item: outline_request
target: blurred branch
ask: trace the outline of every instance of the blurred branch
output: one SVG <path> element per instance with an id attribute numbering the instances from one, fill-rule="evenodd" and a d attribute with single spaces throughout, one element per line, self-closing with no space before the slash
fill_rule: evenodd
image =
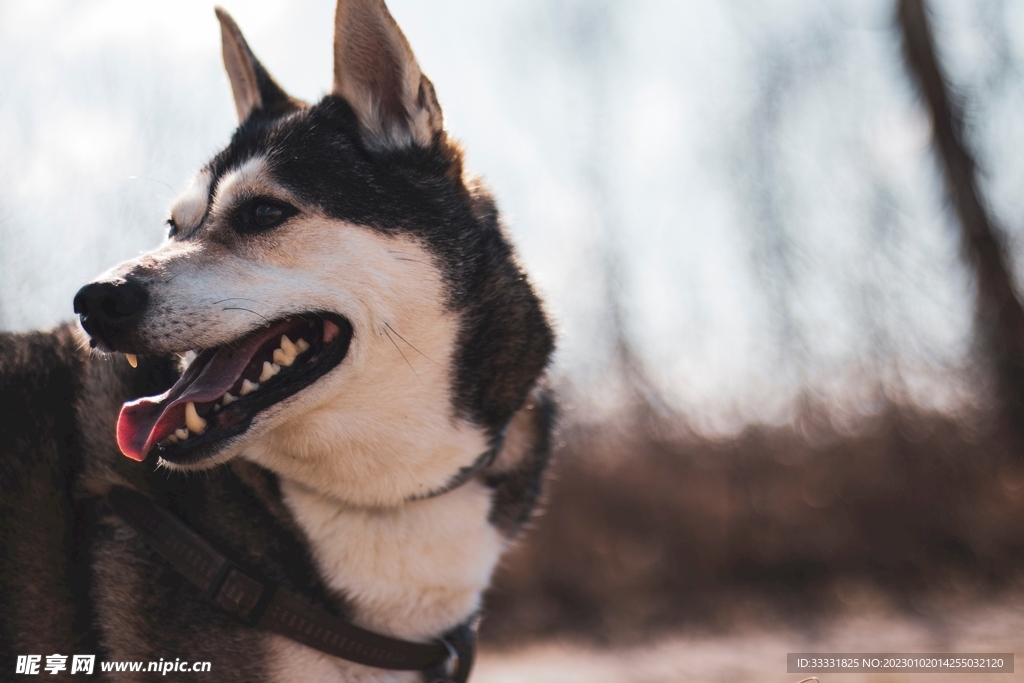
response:
<path id="1" fill-rule="evenodd" d="M 842 29 L 828 20 L 817 22 L 802 32 L 766 33 L 754 42 L 750 67 L 756 88 L 747 122 L 747 135 L 739 142 L 736 177 L 741 183 L 742 201 L 752 213 L 747 227 L 751 249 L 751 266 L 764 300 L 763 309 L 770 337 L 776 381 L 785 393 L 795 390 L 798 410 L 808 409 L 810 382 L 815 360 L 806 324 L 799 313 L 808 269 L 807 252 L 802 240 L 799 212 L 794 198 L 798 193 L 790 164 L 784 151 L 787 144 L 786 126 L 796 111 L 797 102 L 836 76 L 833 70 L 837 63 L 837 35 L 842 35 Z"/>
<path id="2" fill-rule="evenodd" d="M 620 58 L 621 47 L 616 35 L 616 4 L 610 0 L 578 0 L 560 5 L 560 11 L 566 13 L 574 61 L 583 68 L 590 102 L 592 140 L 583 159 L 583 175 L 587 180 L 600 222 L 601 238 L 598 257 L 604 284 L 604 299 L 613 348 L 611 362 L 627 393 L 626 398 L 631 408 L 647 407 L 667 415 L 672 411 L 662 396 L 629 332 L 627 317 L 627 293 L 624 286 L 626 266 L 623 258 L 624 250 L 621 243 L 622 220 L 613 198 L 615 194 L 610 173 L 613 163 L 609 156 L 610 141 L 614 139 L 616 129 L 611 119 L 611 103 L 615 102 L 611 81 L 614 63 Z"/>
<path id="3" fill-rule="evenodd" d="M 779 45 L 770 43 L 758 63 L 760 88 L 756 100 L 752 119 L 751 154 L 744 160 L 754 172 L 748 180 L 754 184 L 749 194 L 755 215 L 751 238 L 754 250 L 753 270 L 761 283 L 767 306 L 767 313 L 778 347 L 778 370 L 786 383 L 793 383 L 800 387 L 800 403 L 806 402 L 808 352 L 806 339 L 794 313 L 794 293 L 796 277 L 795 244 L 789 230 L 790 222 L 784 214 L 785 176 L 781 168 L 776 138 L 783 116 L 783 98 L 793 87 L 794 61 L 792 53 Z"/>
<path id="4" fill-rule="evenodd" d="M 974 160 L 963 144 L 961 111 L 952 100 L 938 61 L 924 0 L 898 0 L 897 18 L 903 38 L 907 66 L 915 78 L 930 111 L 933 124 L 933 142 L 941 160 L 946 183 L 961 226 L 964 256 L 974 273 L 977 285 L 976 332 L 979 342 L 992 359 L 997 376 L 997 386 L 1009 425 L 1018 439 L 1018 448 L 1024 441 L 1024 309 L 1015 293 L 1010 263 L 996 229 L 979 195 L 976 181 Z"/>

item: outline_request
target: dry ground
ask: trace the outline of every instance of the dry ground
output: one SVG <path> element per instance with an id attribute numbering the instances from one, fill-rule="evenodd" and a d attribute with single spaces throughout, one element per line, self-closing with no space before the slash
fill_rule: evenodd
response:
<path id="1" fill-rule="evenodd" d="M 706 683 L 762 682 L 767 683 L 796 683 L 810 674 L 786 674 L 786 652 L 1016 652 L 1017 658 L 1014 674 L 816 674 L 821 683 L 916 683 L 935 680 L 944 683 L 995 683 L 1024 682 L 1024 593 L 1015 593 L 972 605 L 949 605 L 952 611 L 943 614 L 941 601 L 934 603 L 931 616 L 911 615 L 874 600 L 870 610 L 844 615 L 806 629 L 764 626 L 722 634 L 684 635 L 665 637 L 652 645 L 618 648 L 566 642 L 537 643 L 513 650 L 484 650 L 472 683 L 675 683 L 691 681 Z"/>

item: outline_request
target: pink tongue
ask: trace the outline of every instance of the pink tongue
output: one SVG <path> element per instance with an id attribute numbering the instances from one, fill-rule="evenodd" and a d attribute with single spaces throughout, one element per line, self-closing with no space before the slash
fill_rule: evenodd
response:
<path id="1" fill-rule="evenodd" d="M 189 402 L 208 402 L 218 400 L 238 381 L 249 362 L 265 342 L 287 327 L 287 323 L 281 323 L 268 330 L 246 337 L 228 346 L 218 348 L 208 362 L 201 364 L 206 353 L 199 357 L 170 389 L 162 395 L 142 398 L 123 404 L 117 424 L 117 441 L 122 453 L 133 460 L 142 461 L 155 444 L 184 424 L 185 404 Z M 202 368 L 197 372 L 193 370 L 193 365 Z"/>

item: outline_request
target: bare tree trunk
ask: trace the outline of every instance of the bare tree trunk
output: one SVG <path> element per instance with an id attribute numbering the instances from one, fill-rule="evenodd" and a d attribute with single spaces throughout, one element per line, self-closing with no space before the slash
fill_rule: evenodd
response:
<path id="1" fill-rule="evenodd" d="M 997 376 L 997 386 L 1008 423 L 1016 438 L 1018 450 L 1024 442 L 1024 311 L 1014 289 L 1011 266 L 995 226 L 979 196 L 976 181 L 974 161 L 963 145 L 961 113 L 951 100 L 937 58 L 924 0 L 898 0 L 897 17 L 903 37 L 906 62 L 917 82 L 931 113 L 933 125 L 933 143 L 941 159 L 947 186 L 961 226 L 963 254 L 975 276 L 977 286 L 976 323 L 977 342 L 990 357 Z"/>

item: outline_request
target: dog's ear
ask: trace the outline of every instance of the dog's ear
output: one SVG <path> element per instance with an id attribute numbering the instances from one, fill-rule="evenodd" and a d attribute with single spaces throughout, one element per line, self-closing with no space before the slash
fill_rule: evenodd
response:
<path id="1" fill-rule="evenodd" d="M 382 0 L 338 0 L 335 18 L 334 77 L 333 93 L 345 99 L 354 110 L 368 141 L 372 146 L 395 149 L 413 145 L 429 146 L 443 129 L 443 117 L 431 82 L 420 70 L 409 44 Z"/>
<path id="2" fill-rule="evenodd" d="M 223 62 L 228 75 L 240 124 L 244 122 L 253 112 L 259 110 L 276 116 L 301 107 L 302 103 L 288 95 L 274 80 L 253 54 L 232 17 L 222 7 L 214 7 L 221 26 Z"/>

